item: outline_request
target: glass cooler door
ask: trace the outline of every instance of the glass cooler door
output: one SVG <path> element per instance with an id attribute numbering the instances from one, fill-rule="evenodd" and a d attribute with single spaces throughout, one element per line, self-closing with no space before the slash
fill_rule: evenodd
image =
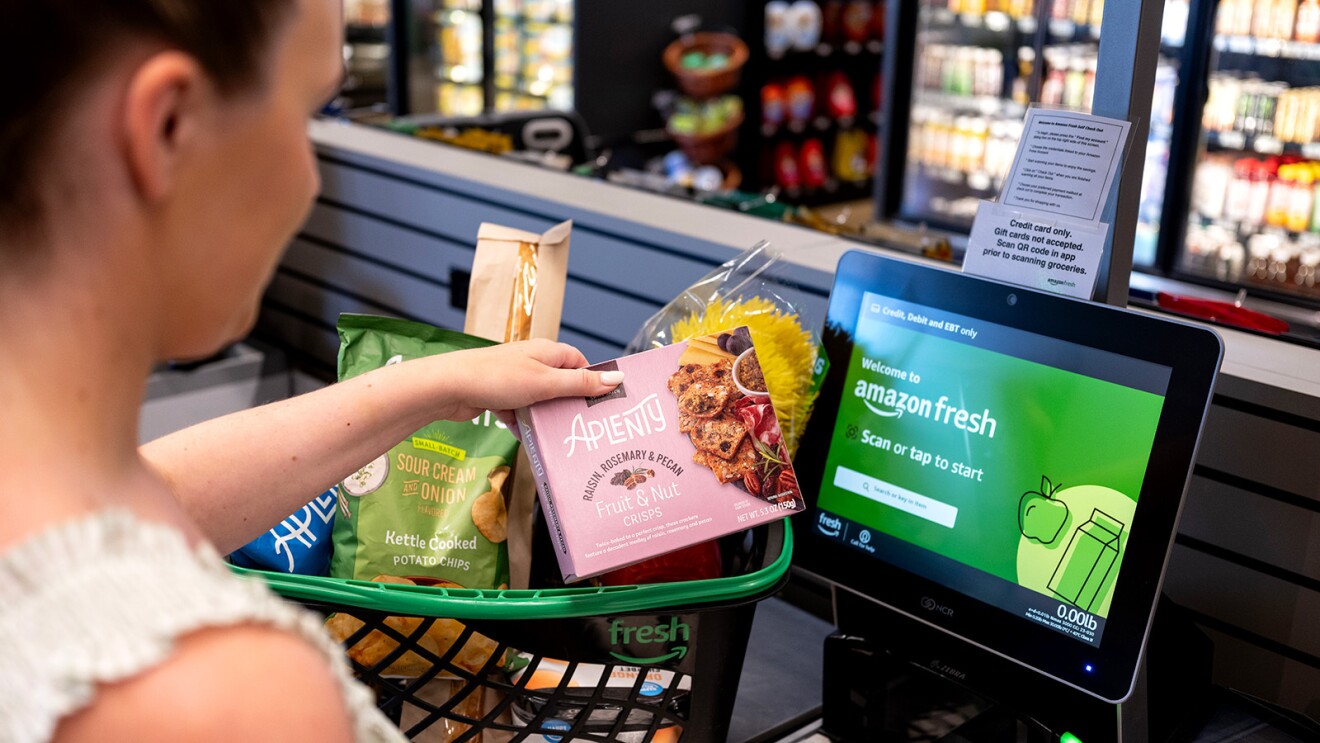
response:
<path id="1" fill-rule="evenodd" d="M 435 0 L 434 20 L 437 38 L 432 53 L 435 65 L 436 89 L 435 111 L 445 116 L 472 116 L 480 114 L 485 106 L 483 83 L 485 78 L 483 58 L 483 21 L 481 0 Z"/>
<path id="2" fill-rule="evenodd" d="M 1208 94 L 1202 114 L 1200 143 L 1194 166 L 1185 243 L 1177 256 L 1175 272 L 1211 283 L 1294 301 L 1320 299 L 1315 270 L 1320 263 L 1320 119 L 1320 0 L 1224 0 L 1217 6 L 1209 61 Z"/>
<path id="3" fill-rule="evenodd" d="M 1104 0 L 922 0 L 918 11 L 907 150 L 897 214 L 901 220 L 926 223 L 964 233 L 969 231 L 980 200 L 996 198 L 1016 150 L 1026 108 L 1031 102 L 1085 112 L 1092 108 Z M 1165 8 L 1163 35 L 1146 157 L 1136 262 L 1142 266 L 1154 264 L 1164 192 L 1163 173 L 1168 166 L 1175 92 L 1179 82 L 1179 61 L 1187 26 L 1187 0 L 1167 0 Z"/>
<path id="4" fill-rule="evenodd" d="M 494 0 L 494 96 L 493 109 L 497 111 L 552 109 L 570 111 L 574 105 L 573 76 L 574 0 Z"/>
<path id="5" fill-rule="evenodd" d="M 964 232 L 969 231 L 979 200 L 994 197 L 1011 160 L 1020 132 L 1026 105 L 1039 93 L 1040 79 L 1035 64 L 1038 26 L 1036 10 L 1031 0 L 1006 2 L 957 0 L 922 0 L 918 9 L 911 103 L 907 121 L 908 139 L 898 217 Z"/>

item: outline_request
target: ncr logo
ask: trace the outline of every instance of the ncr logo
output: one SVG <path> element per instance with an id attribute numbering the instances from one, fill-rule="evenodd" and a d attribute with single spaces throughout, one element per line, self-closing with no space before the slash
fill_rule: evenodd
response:
<path id="1" fill-rule="evenodd" d="M 921 608 L 927 611 L 939 613 L 952 618 L 955 612 L 953 608 L 942 604 L 927 595 L 921 599 L 920 604 Z"/>
<path id="2" fill-rule="evenodd" d="M 628 626 L 618 619 L 612 621 L 610 627 L 610 643 L 616 648 L 631 650 L 637 646 L 656 646 L 656 653 L 638 656 L 629 655 L 613 650 L 609 654 L 620 661 L 632 664 L 654 664 L 676 659 L 683 659 L 688 651 L 691 631 L 689 625 L 679 621 L 677 617 L 672 617 L 669 622 L 656 625 Z"/>

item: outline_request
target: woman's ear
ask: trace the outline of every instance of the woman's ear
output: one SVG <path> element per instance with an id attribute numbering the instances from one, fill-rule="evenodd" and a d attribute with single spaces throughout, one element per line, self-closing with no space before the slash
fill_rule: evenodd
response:
<path id="1" fill-rule="evenodd" d="M 166 197 L 178 181 L 178 170 L 185 159 L 190 146 L 194 144 L 213 89 L 209 79 L 193 57 L 176 51 L 164 51 L 153 54 L 137 67 L 129 82 L 121 115 L 126 158 L 130 176 L 141 197 L 151 203 Z"/>

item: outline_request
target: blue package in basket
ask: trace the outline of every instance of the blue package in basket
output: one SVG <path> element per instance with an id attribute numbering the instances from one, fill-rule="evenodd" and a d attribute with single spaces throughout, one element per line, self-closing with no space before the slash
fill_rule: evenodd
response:
<path id="1" fill-rule="evenodd" d="M 232 563 L 241 567 L 288 573 L 311 575 L 327 575 L 332 547 L 332 527 L 337 500 L 336 488 L 331 488 L 251 542 L 230 554 L 229 558 Z"/>

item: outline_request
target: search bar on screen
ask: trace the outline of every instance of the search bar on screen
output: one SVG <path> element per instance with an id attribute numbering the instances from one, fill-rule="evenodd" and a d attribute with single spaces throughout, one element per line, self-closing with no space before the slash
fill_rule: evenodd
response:
<path id="1" fill-rule="evenodd" d="M 948 528 L 952 528 L 956 520 L 958 509 L 953 506 L 840 465 L 836 470 L 834 486 L 863 497 L 919 517 Z"/>

